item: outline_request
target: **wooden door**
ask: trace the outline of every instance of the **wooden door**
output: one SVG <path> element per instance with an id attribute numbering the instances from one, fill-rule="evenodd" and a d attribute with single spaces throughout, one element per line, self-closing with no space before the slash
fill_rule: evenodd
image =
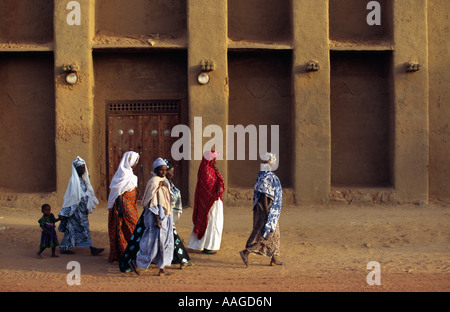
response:
<path id="1" fill-rule="evenodd" d="M 134 151 L 140 154 L 140 160 L 138 166 L 133 169 L 138 178 L 138 184 L 139 198 L 141 198 L 145 189 L 148 180 L 152 177 L 153 165 L 154 160 L 159 157 L 170 160 L 175 164 L 175 175 L 173 181 L 177 187 L 181 188 L 181 173 L 180 162 L 175 162 L 171 157 L 171 146 L 178 138 L 171 138 L 171 131 L 174 126 L 180 123 L 180 111 L 172 107 L 178 108 L 172 103 L 179 103 L 173 101 L 167 103 L 171 104 L 171 113 L 166 113 L 159 102 L 154 102 L 159 105 L 159 111 L 150 109 L 154 107 L 147 102 L 137 107 L 135 102 L 115 103 L 109 105 L 107 121 L 107 142 L 108 194 L 109 192 L 109 184 L 119 165 L 123 154 L 128 151 Z M 155 111 L 155 113 L 149 113 L 149 111 Z"/>
<path id="2" fill-rule="evenodd" d="M 154 160 L 159 157 L 172 161 L 175 166 L 175 174 L 173 181 L 176 186 L 180 187 L 181 179 L 181 172 L 180 163 L 174 161 L 171 157 L 171 146 L 178 138 L 171 137 L 171 131 L 174 126 L 179 124 L 180 114 L 164 113 L 159 114 L 143 116 L 142 124 L 143 144 L 142 158 L 143 168 L 143 178 L 147 181 L 152 177 L 153 165 Z"/>
<path id="3" fill-rule="evenodd" d="M 142 130 L 139 116 L 119 115 L 115 115 L 108 118 L 108 138 L 107 142 L 108 160 L 108 192 L 109 190 L 109 185 L 120 163 L 123 154 L 128 151 L 134 151 L 140 154 L 140 161 L 133 171 L 138 178 L 138 190 L 141 197 L 145 186 L 143 179 L 142 152 Z"/>

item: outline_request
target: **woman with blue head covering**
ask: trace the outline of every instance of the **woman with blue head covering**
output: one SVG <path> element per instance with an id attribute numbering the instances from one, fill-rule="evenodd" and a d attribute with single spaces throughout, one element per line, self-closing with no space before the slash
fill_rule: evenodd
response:
<path id="1" fill-rule="evenodd" d="M 171 179 L 173 178 L 174 174 L 174 164 L 169 160 L 165 160 L 167 164 L 167 168 L 166 179 L 170 187 L 170 191 L 172 195 L 171 199 L 173 214 L 174 223 L 173 227 L 174 245 L 174 252 L 173 257 L 172 264 L 180 264 L 180 269 L 193 265 L 190 261 L 189 255 L 184 245 L 177 232 L 175 224 L 181 216 L 182 212 L 182 204 L 181 193 L 179 189 L 175 186 Z"/>
<path id="2" fill-rule="evenodd" d="M 88 170 L 85 161 L 78 155 L 72 164 L 72 174 L 64 198 L 64 202 L 59 215 L 61 222 L 58 230 L 64 233 L 60 246 L 61 253 L 66 254 L 72 254 L 71 249 L 75 247 L 90 247 L 91 255 L 96 255 L 103 251 L 103 247 L 99 249 L 94 247 L 91 239 L 91 235 L 89 227 L 88 214 L 90 214 L 99 202 L 96 197 L 90 182 Z"/>
<path id="3" fill-rule="evenodd" d="M 272 171 L 277 168 L 277 160 L 275 154 L 267 153 L 261 156 L 263 162 L 255 183 L 253 201 L 253 230 L 248 239 L 244 250 L 240 251 L 240 255 L 244 263 L 248 266 L 248 256 L 252 253 L 266 256 L 271 258 L 270 265 L 282 265 L 283 263 L 278 258 L 280 251 L 280 238 L 279 221 L 282 203 L 282 187 L 279 179 Z"/>

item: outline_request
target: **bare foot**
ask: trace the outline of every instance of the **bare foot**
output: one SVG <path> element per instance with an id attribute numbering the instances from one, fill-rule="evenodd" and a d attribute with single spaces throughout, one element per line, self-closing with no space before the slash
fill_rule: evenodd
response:
<path id="1" fill-rule="evenodd" d="M 165 268 L 161 269 L 160 268 L 158 275 L 159 276 L 166 276 L 171 275 L 174 273 L 167 272 Z"/>
<path id="2" fill-rule="evenodd" d="M 284 262 L 280 261 L 276 256 L 272 256 L 270 264 L 270 266 L 279 265 L 284 265 Z"/>
<path id="3" fill-rule="evenodd" d="M 240 254 L 242 261 L 243 259 L 244 264 L 248 267 L 249 264 L 248 259 L 249 252 L 247 250 L 243 250 L 238 253 Z"/>

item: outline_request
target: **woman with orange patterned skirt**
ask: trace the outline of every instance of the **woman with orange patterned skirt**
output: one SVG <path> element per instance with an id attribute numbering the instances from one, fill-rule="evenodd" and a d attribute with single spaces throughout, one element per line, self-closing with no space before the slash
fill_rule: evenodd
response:
<path id="1" fill-rule="evenodd" d="M 129 151 L 124 154 L 117 170 L 110 184 L 110 193 L 108 199 L 108 207 L 109 211 L 108 222 L 108 227 L 110 242 L 110 247 L 109 262 L 119 261 L 127 246 L 129 240 L 133 233 L 139 218 L 139 214 L 137 206 L 137 176 L 133 174 L 133 169 L 137 164 L 139 160 L 139 154 L 135 152 Z"/>

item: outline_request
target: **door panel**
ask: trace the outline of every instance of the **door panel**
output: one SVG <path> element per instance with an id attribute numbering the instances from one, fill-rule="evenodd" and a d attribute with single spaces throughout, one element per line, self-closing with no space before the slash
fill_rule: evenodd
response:
<path id="1" fill-rule="evenodd" d="M 109 176 L 108 185 L 108 191 L 109 189 L 109 185 L 120 163 L 123 154 L 128 151 L 134 151 L 140 154 L 142 149 L 141 128 L 139 121 L 138 116 L 115 115 L 108 118 L 108 178 Z M 138 189 L 142 191 L 142 168 L 140 163 L 137 167 L 135 167 L 134 172 L 138 177 Z"/>
<path id="2" fill-rule="evenodd" d="M 108 117 L 107 145 L 108 163 L 108 193 L 109 191 L 109 184 L 119 165 L 123 153 L 131 150 L 140 153 L 140 160 L 138 166 L 134 168 L 134 172 L 138 177 L 138 182 L 139 198 L 141 198 L 145 189 L 148 180 L 152 177 L 153 163 L 156 158 L 170 159 L 175 164 L 175 176 L 172 181 L 179 187 L 181 184 L 181 173 L 180 162 L 174 162 L 171 158 L 171 147 L 177 138 L 172 138 L 170 135 L 172 128 L 180 122 L 180 117 L 179 113 L 162 113 L 158 114 L 134 115 L 112 115 Z"/>

